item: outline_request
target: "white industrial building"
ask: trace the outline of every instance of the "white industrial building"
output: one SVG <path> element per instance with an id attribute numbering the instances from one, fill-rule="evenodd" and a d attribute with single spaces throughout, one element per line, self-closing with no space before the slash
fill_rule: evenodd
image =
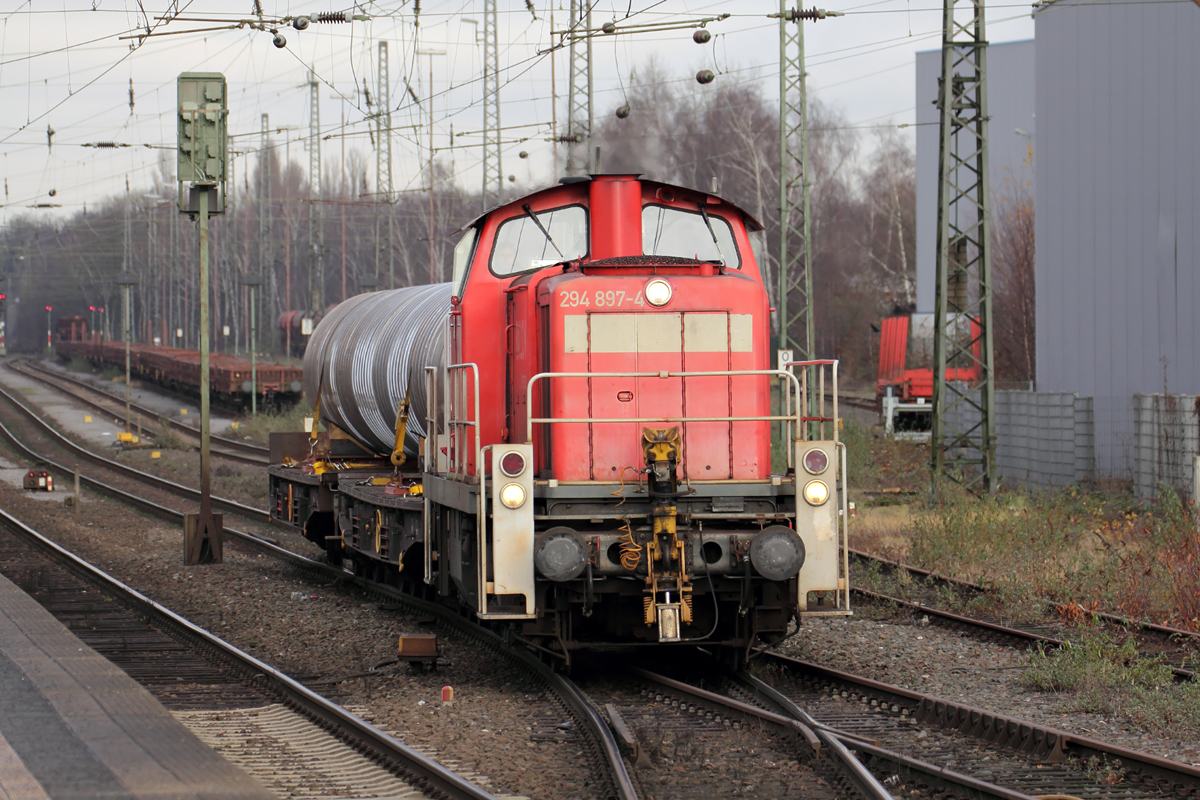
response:
<path id="1" fill-rule="evenodd" d="M 1096 471 L 1101 474 L 1135 477 L 1136 461 L 1163 456 L 1141 451 L 1147 431 L 1135 429 L 1134 394 L 1200 394 L 1197 306 L 1200 298 L 1200 160 L 1197 156 L 1200 104 L 1200 7 L 1191 2 L 1164 3 L 1154 0 L 1058 1 L 1035 12 L 1038 127 L 1036 174 L 1038 390 L 1075 392 L 1094 398 Z M 1199 444 L 1194 435 L 1179 445 L 1196 454 Z M 1141 421 L 1158 429 L 1155 439 L 1167 435 L 1161 424 Z M 1189 409 L 1194 433 L 1197 408 Z"/>
<path id="2" fill-rule="evenodd" d="M 995 197 L 1007 171 L 1017 168 L 1028 140 L 1033 143 L 1037 252 L 1037 392 L 1002 393 L 998 430 L 1001 474 L 1011 479 L 1058 484 L 1091 476 L 1131 479 L 1139 496 L 1151 496 L 1161 481 L 1187 492 L 1192 480 L 1191 455 L 1200 454 L 1200 323 L 1195 310 L 1200 303 L 1200 46 L 1200 4 L 1151 0 L 1056 0 L 1035 10 L 1035 40 L 988 47 L 990 174 Z M 938 126 L 918 127 L 917 244 L 919 310 L 933 310 Z M 935 105 L 940 52 L 920 53 L 917 62 L 918 123 L 938 121 Z"/>

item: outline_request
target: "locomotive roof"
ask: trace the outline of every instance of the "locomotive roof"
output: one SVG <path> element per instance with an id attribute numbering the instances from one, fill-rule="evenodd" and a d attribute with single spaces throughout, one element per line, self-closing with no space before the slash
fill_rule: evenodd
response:
<path id="1" fill-rule="evenodd" d="M 755 232 L 764 230 L 764 226 L 755 218 L 739 206 L 715 194 L 683 186 L 645 179 L 641 179 L 637 174 L 629 177 L 638 178 L 643 185 L 648 185 L 656 189 L 663 188 L 692 193 L 715 198 L 721 203 L 734 209 L 742 215 L 748 231 Z M 518 199 L 505 202 L 489 208 L 462 226 L 459 230 L 464 231 L 473 226 L 485 217 L 498 209 L 508 205 L 535 197 L 563 186 L 590 182 L 593 176 L 563 177 L 558 183 L 522 196 Z M 612 175 L 630 175 L 627 173 L 612 173 Z M 604 175 L 606 173 L 599 173 L 595 176 Z"/>

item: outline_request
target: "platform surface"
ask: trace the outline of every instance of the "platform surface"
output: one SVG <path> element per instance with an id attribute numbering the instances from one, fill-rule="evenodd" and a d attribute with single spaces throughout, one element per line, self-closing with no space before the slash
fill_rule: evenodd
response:
<path id="1" fill-rule="evenodd" d="M 92 650 L 11 581 L 0 575 L 0 800 L 105 800 L 153 798 L 227 798 L 231 800 L 265 800 L 276 797 L 248 775 L 207 746 L 170 714 L 151 694 L 113 664 Z"/>

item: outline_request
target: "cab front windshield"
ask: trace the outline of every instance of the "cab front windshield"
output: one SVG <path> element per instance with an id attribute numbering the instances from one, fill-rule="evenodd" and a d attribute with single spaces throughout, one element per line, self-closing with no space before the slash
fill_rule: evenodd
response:
<path id="1" fill-rule="evenodd" d="M 728 268 L 741 269 L 741 259 L 733 237 L 732 227 L 725 219 L 709 213 L 707 225 L 701 213 L 659 205 L 648 205 L 643 208 L 642 219 L 643 250 L 646 255 L 671 256 L 723 263 Z"/>
<path id="2" fill-rule="evenodd" d="M 587 211 L 581 206 L 576 205 L 514 217 L 503 222 L 497 231 L 490 260 L 490 270 L 497 276 L 513 275 L 561 262 L 580 258 L 587 253 Z"/>

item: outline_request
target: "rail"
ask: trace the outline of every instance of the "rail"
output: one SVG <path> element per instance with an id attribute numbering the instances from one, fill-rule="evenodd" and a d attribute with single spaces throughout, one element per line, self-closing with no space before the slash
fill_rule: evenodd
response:
<path id="1" fill-rule="evenodd" d="M 91 392 L 112 402 L 121 403 L 123 399 L 77 379 L 49 371 L 28 361 L 6 362 L 7 369 L 65 392 L 59 382 Z M 212 434 L 211 439 L 214 445 L 245 453 L 260 455 L 261 459 L 250 460 L 233 454 L 215 452 L 219 455 L 228 456 L 251 463 L 267 464 L 268 448 Z M 136 403 L 131 403 L 129 408 L 150 420 L 161 421 L 191 437 L 199 437 L 199 430 L 167 415 Z M 120 413 L 77 394 L 71 394 L 75 399 L 123 422 L 124 418 Z"/>
<path id="2" fill-rule="evenodd" d="M 1103 764 L 1118 761 L 1124 769 L 1143 773 L 1154 780 L 1189 786 L 1200 784 L 1200 768 L 1051 727 L 1040 722 L 1009 717 L 995 711 L 971 706 L 961 702 L 923 693 L 766 650 L 758 650 L 755 656 L 773 669 L 788 671 L 895 704 L 911 710 L 913 716 L 922 727 L 953 732 L 1040 760 L 1077 759 L 1080 764 L 1091 760 Z M 843 740 L 850 749 L 868 751 L 856 741 Z"/>
<path id="3" fill-rule="evenodd" d="M 586 696 L 566 678 L 557 674 L 534 654 L 514 647 L 492 631 L 474 624 L 444 605 L 415 597 L 396 588 L 347 575 L 341 568 L 297 554 L 268 539 L 227 527 L 225 533 L 269 555 L 318 575 L 323 582 L 349 580 L 424 614 L 433 614 L 444 624 L 454 626 L 519 659 L 541 677 L 573 712 L 596 743 L 598 757 L 602 760 L 616 800 L 639 800 L 632 779 L 620 756 L 615 738 Z M 164 520 L 179 522 L 184 515 L 180 512 L 81 474 L 81 483 L 87 487 Z M 470 783 L 466 794 L 456 794 L 452 785 L 462 780 L 434 762 L 413 764 L 404 768 L 429 781 L 431 786 L 448 797 L 492 798 L 487 792 Z M 0 422 L 0 435 L 30 459 L 47 464 L 61 475 L 71 476 L 71 468 L 48 459 L 25 445 Z M 373 750 L 379 741 L 372 732 L 364 746 Z M 348 712 L 343 712 L 346 719 L 357 720 Z M 0 509 L 0 521 L 6 515 Z M 338 728 L 346 727 L 340 723 L 335 723 Z M 428 768 L 431 774 L 422 774 Z"/>
<path id="4" fill-rule="evenodd" d="M 160 605 L 131 587 L 53 542 L 0 509 L 0 525 L 17 533 L 72 569 L 79 571 L 122 604 L 139 614 L 161 620 L 190 638 L 202 642 L 236 665 L 241 671 L 267 684 L 293 707 L 318 720 L 338 734 L 350 740 L 362 751 L 414 777 L 441 796 L 479 800 L 495 800 L 495 795 L 467 780 L 313 691 L 281 672 Z"/>
<path id="5" fill-rule="evenodd" d="M 91 463 L 155 486 L 178 496 L 199 499 L 200 491 L 135 469 L 127 465 L 103 457 L 75 443 L 61 434 L 13 395 L 0 388 L 0 396 L 17 408 L 28 419 L 41 428 L 62 447 L 74 455 Z M 212 496 L 211 500 L 214 507 L 249 518 L 261 518 L 269 514 L 266 509 L 251 507 L 226 498 Z"/>

